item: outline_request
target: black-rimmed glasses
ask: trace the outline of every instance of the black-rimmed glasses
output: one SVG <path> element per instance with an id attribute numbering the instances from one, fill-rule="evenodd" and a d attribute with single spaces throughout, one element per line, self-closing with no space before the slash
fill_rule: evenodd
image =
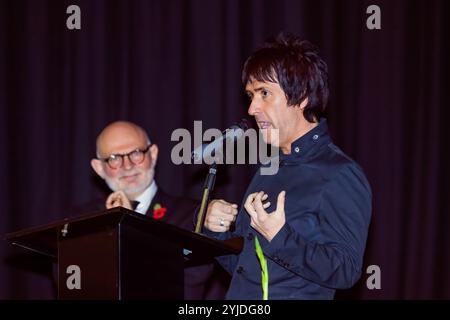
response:
<path id="1" fill-rule="evenodd" d="M 121 167 L 123 165 L 124 157 L 128 157 L 128 160 L 135 165 L 137 165 L 143 162 L 145 158 L 145 154 L 146 154 L 150 147 L 150 145 L 149 145 L 144 149 L 137 149 L 130 152 L 126 154 L 113 154 L 106 158 L 100 159 L 99 160 L 106 162 L 111 169 L 117 169 Z"/>

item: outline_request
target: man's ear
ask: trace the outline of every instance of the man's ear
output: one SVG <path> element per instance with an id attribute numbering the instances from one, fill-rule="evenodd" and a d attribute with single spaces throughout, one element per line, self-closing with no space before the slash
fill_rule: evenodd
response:
<path id="1" fill-rule="evenodd" d="M 104 175 L 105 175 L 103 166 L 100 159 L 96 159 L 95 158 L 91 160 L 91 165 L 94 170 L 100 177 L 104 179 Z"/>
<path id="2" fill-rule="evenodd" d="M 149 151 L 152 162 L 152 166 L 155 166 L 157 161 L 158 155 L 159 150 L 157 145 L 156 144 L 152 144 Z"/>
<path id="3" fill-rule="evenodd" d="M 307 106 L 309 101 L 307 97 L 301 102 L 300 107 L 300 108 L 302 111 L 303 112 L 306 107 Z"/>

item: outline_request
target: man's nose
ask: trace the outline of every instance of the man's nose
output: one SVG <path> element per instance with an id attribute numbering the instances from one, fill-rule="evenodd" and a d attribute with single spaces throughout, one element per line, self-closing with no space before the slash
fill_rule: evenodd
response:
<path id="1" fill-rule="evenodd" d="M 253 99 L 249 106 L 248 110 L 248 114 L 251 116 L 253 116 L 257 113 L 259 112 L 259 104 L 257 103 L 257 99 Z"/>
<path id="2" fill-rule="evenodd" d="M 129 156 L 124 156 L 123 159 L 123 168 L 127 170 L 131 169 L 134 165 L 131 161 L 130 162 Z"/>

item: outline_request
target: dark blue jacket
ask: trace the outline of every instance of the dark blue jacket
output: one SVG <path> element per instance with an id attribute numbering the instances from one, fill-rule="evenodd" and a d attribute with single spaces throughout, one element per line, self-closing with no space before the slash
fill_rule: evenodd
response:
<path id="1" fill-rule="evenodd" d="M 258 236 L 268 263 L 269 283 L 269 299 L 334 299 L 335 289 L 351 287 L 360 277 L 363 257 L 371 213 L 371 192 L 370 187 L 360 167 L 333 144 L 329 135 L 326 120 L 322 119 L 319 125 L 291 144 L 291 155 L 280 154 L 280 167 L 277 175 L 262 175 L 259 169 L 249 186 L 243 199 L 243 204 L 250 193 L 261 191 L 268 193 L 271 206 L 265 211 L 270 212 L 275 210 L 279 192 L 286 190 L 285 212 L 286 216 L 286 223 L 270 243 L 250 226 L 250 218 L 242 203 L 233 232 L 222 233 L 206 232 L 212 236 L 222 239 L 238 236 L 243 236 L 245 240 L 243 250 L 239 256 L 225 256 L 217 259 L 233 276 L 227 295 L 227 299 L 262 299 L 261 270 L 255 251 L 254 237 Z"/>

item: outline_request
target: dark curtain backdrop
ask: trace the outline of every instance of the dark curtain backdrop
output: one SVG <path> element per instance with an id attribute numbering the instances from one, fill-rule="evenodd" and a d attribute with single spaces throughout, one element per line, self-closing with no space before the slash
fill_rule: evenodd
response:
<path id="1" fill-rule="evenodd" d="M 193 120 L 203 120 L 203 128 L 225 128 L 246 115 L 246 103 L 239 77 L 246 57 L 269 36 L 284 30 L 296 33 L 318 45 L 329 66 L 331 95 L 328 113 L 330 129 L 335 142 L 362 166 L 373 188 L 373 215 L 361 281 L 352 289 L 339 292 L 338 297 L 364 299 L 450 298 L 449 164 L 447 111 L 449 100 L 449 46 L 450 14 L 448 1 L 306 1 L 232 0 L 176 1 L 24 0 L 2 1 L 0 5 L 0 234 L 47 223 L 67 217 L 71 207 L 88 201 L 102 192 L 102 181 L 96 179 L 89 163 L 95 152 L 95 137 L 108 122 L 119 119 L 135 121 L 148 130 L 152 140 L 161 147 L 156 177 L 158 184 L 169 192 L 199 199 L 206 168 L 198 165 L 173 165 L 170 159 L 172 130 L 183 127 L 193 132 Z M 50 267 L 46 260 L 15 247 L 2 240 L 0 244 L 0 299 L 46 299 L 54 297 L 52 283 L 46 275 Z M 214 196 L 239 202 L 253 173 L 252 166 L 232 165 L 220 169 Z M 82 30 L 72 31 L 66 28 L 66 9 L 71 3 L 81 6 Z M 371 31 L 366 28 L 366 8 L 372 4 L 380 5 L 382 30 Z M 369 264 L 381 267 L 381 290 L 368 290 L 366 268 Z"/>

